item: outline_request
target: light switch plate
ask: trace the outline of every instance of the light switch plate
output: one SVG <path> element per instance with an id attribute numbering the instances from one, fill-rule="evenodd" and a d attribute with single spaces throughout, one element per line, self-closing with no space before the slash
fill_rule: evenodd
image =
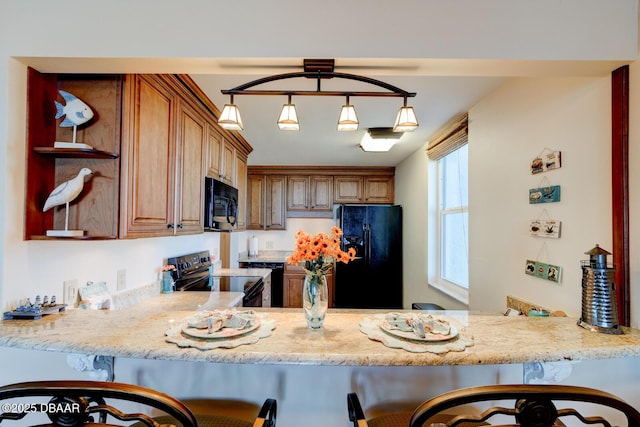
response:
<path id="1" fill-rule="evenodd" d="M 126 288 L 126 269 L 121 269 L 117 271 L 117 292 Z"/>
<path id="2" fill-rule="evenodd" d="M 77 279 L 71 279 L 63 282 L 63 303 L 70 307 L 74 307 L 77 301 L 79 288 L 78 287 L 78 283 Z"/>

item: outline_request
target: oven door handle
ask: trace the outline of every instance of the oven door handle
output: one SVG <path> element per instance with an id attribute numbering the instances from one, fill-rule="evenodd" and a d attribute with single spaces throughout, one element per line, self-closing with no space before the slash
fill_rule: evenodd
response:
<path id="1" fill-rule="evenodd" d="M 190 275 L 184 276 L 176 281 L 176 289 L 182 291 L 188 290 L 203 281 L 203 279 L 207 278 L 207 285 L 208 281 L 209 274 L 208 269 L 207 271 L 203 271 Z"/>

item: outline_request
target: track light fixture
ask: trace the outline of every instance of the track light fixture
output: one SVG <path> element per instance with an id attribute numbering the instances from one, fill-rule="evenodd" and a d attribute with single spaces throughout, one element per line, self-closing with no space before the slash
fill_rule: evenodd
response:
<path id="1" fill-rule="evenodd" d="M 404 102 L 397 115 L 392 131 L 399 132 L 409 132 L 415 130 L 418 125 L 416 114 L 412 107 L 407 105 L 407 98 L 416 96 L 416 92 L 408 92 L 397 87 L 381 81 L 358 75 L 334 72 L 334 59 L 304 59 L 304 71 L 274 75 L 249 82 L 231 89 L 220 91 L 226 95 L 230 95 L 230 104 L 225 104 L 218 122 L 225 129 L 242 130 L 243 128 L 238 107 L 233 103 L 234 95 L 265 95 L 288 96 L 288 103 L 284 105 L 278 120 L 278 125 L 281 130 L 299 130 L 299 123 L 295 105 L 291 103 L 291 96 L 338 96 L 346 98 L 346 104 L 341 107 L 337 127 L 338 131 L 350 131 L 358 129 L 359 124 L 354 108 L 349 102 L 349 97 L 402 97 Z M 321 80 L 335 78 L 354 80 L 374 85 L 385 89 L 388 91 L 322 91 L 321 86 Z M 317 80 L 316 91 L 296 90 L 266 90 L 250 89 L 256 86 L 274 81 L 302 77 Z"/>
<path id="2" fill-rule="evenodd" d="M 291 103 L 291 95 L 289 95 L 287 104 L 284 104 L 277 123 L 280 130 L 293 130 L 297 131 L 300 127 L 296 110 L 295 105 Z"/>
<path id="3" fill-rule="evenodd" d="M 349 95 L 346 98 L 346 104 L 342 106 L 339 117 L 337 127 L 337 131 L 354 131 L 358 129 L 359 124 L 355 110 L 353 106 L 349 104 Z"/>

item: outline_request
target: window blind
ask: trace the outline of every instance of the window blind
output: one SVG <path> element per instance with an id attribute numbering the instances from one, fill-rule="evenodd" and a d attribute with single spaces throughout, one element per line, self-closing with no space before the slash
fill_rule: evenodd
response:
<path id="1" fill-rule="evenodd" d="M 468 113 L 466 113 L 461 116 L 457 117 L 442 128 L 428 144 L 426 152 L 429 159 L 434 160 L 438 160 L 468 143 Z"/>

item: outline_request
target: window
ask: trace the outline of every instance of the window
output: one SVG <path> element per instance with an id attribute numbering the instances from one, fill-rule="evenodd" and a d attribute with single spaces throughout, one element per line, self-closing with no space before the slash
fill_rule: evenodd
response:
<path id="1" fill-rule="evenodd" d="M 430 160 L 429 169 L 429 184 L 428 251 L 429 257 L 428 264 L 429 284 L 463 303 L 468 304 L 469 273 L 468 238 L 469 213 L 468 208 L 468 174 L 467 115 L 457 120 L 437 137 L 429 143 L 427 153 Z"/>
<path id="2" fill-rule="evenodd" d="M 447 155 L 438 161 L 438 181 L 439 187 L 438 196 L 438 226 L 439 278 L 463 288 L 468 289 L 468 156 L 468 144 Z"/>

